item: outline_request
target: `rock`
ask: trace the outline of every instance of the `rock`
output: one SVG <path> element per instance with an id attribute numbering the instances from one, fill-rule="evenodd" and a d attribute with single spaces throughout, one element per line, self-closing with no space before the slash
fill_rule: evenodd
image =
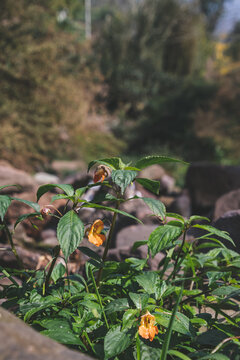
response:
<path id="1" fill-rule="evenodd" d="M 234 242 L 236 246 L 235 248 L 230 242 L 220 238 L 219 239 L 229 248 L 240 253 L 240 209 L 236 210 L 229 211 L 224 214 L 213 223 L 213 227 L 214 226 L 219 229 L 225 231 L 227 231 Z"/>
<path id="2" fill-rule="evenodd" d="M 240 188 L 238 189 L 225 194 L 218 199 L 215 204 L 214 214 L 213 216 L 213 220 L 216 220 L 227 212 L 231 210 L 236 210 L 240 209 Z"/>
<path id="3" fill-rule="evenodd" d="M 172 202 L 168 208 L 168 212 L 177 213 L 183 216 L 184 217 L 189 218 L 191 215 L 191 202 L 190 197 L 187 190 L 185 189 L 180 195 L 176 197 L 176 199 Z"/>
<path id="4" fill-rule="evenodd" d="M 34 175 L 34 178 L 38 185 L 51 184 L 59 184 L 60 182 L 60 180 L 58 176 L 44 172 L 39 172 Z"/>
<path id="5" fill-rule="evenodd" d="M 83 187 L 89 184 L 90 181 L 92 181 L 92 176 L 88 174 L 85 172 L 78 172 L 72 175 L 67 176 L 63 181 L 64 184 L 69 184 L 71 185 L 76 189 Z"/>
<path id="6" fill-rule="evenodd" d="M 85 162 L 81 161 L 64 161 L 56 160 L 52 162 L 51 167 L 53 170 L 60 174 L 72 172 L 76 172 L 83 169 L 83 170 L 86 169 L 86 165 Z"/>
<path id="7" fill-rule="evenodd" d="M 146 178 L 160 182 L 160 193 L 163 194 L 168 194 L 174 191 L 175 189 L 175 179 L 166 173 L 165 169 L 159 165 L 151 165 L 145 169 L 140 172 L 140 177 L 142 178 Z M 137 189 L 140 189 L 141 192 L 142 187 L 140 187 L 137 183 Z"/>
<path id="8" fill-rule="evenodd" d="M 124 248 L 130 246 L 131 248 L 136 241 L 141 241 L 148 240 L 150 233 L 156 229 L 157 225 L 144 225 L 138 224 L 140 225 L 132 225 L 127 227 L 123 229 L 117 234 L 116 241 L 116 248 Z"/>
<path id="9" fill-rule="evenodd" d="M 63 360 L 91 360 L 92 358 L 84 354 L 70 350 L 54 341 L 38 333 L 19 319 L 1 307 L 0 308 L 0 331 L 1 335 L 0 348 L 0 360 L 43 360 L 56 360 L 54 359 Z"/>
<path id="10" fill-rule="evenodd" d="M 226 166 L 208 163 L 196 163 L 191 165 L 188 169 L 186 177 L 186 187 L 189 191 L 192 203 L 192 207 L 193 213 L 203 213 L 212 209 L 214 205 L 218 198 L 224 194 L 236 189 L 240 188 L 240 166 Z"/>
<path id="11" fill-rule="evenodd" d="M 35 181 L 32 176 L 21 170 L 13 168 L 13 167 L 5 165 L 0 165 L 0 186 L 16 184 L 20 186 L 20 188 L 14 187 L 9 187 L 2 189 L 1 190 L 1 194 L 8 194 L 24 192 L 34 192 L 36 188 L 37 185 Z"/>

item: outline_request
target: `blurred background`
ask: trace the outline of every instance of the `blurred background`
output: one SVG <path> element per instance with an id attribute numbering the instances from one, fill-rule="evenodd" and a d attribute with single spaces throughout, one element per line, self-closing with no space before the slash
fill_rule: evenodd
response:
<path id="1" fill-rule="evenodd" d="M 173 156 L 190 162 L 204 160 L 226 165 L 238 165 L 240 152 L 240 0 L 0 0 L 0 158 L 16 167 L 29 171 L 51 171 L 51 165 L 55 160 L 68 161 L 76 160 L 85 163 L 95 158 L 119 155 L 131 160 L 141 155 L 154 154 Z"/>

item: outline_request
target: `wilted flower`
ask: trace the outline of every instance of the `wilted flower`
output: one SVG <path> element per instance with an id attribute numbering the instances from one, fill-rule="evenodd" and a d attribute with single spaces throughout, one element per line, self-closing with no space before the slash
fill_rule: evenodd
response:
<path id="1" fill-rule="evenodd" d="M 108 172 L 105 166 L 103 165 L 102 165 L 98 167 L 95 172 L 94 175 L 93 179 L 94 183 L 96 183 L 100 181 L 103 182 L 106 177 L 108 176 Z"/>
<path id="2" fill-rule="evenodd" d="M 95 220 L 90 229 L 88 232 L 88 238 L 89 242 L 90 242 L 96 246 L 101 246 L 106 239 L 106 237 L 103 233 L 102 235 L 101 232 L 104 228 L 104 224 L 102 220 L 98 219 L 96 220 Z"/>
<path id="3" fill-rule="evenodd" d="M 49 215 L 50 215 L 51 211 L 51 209 L 49 207 L 46 206 L 44 207 L 40 210 L 40 212 L 44 219 L 45 218 Z"/>
<path id="4" fill-rule="evenodd" d="M 141 316 L 141 324 L 139 327 L 139 335 L 146 339 L 148 339 L 151 341 L 153 341 L 154 337 L 158 334 L 158 330 L 157 326 L 153 325 L 155 324 L 155 316 L 151 315 L 148 310 L 147 313 L 145 315 Z"/>

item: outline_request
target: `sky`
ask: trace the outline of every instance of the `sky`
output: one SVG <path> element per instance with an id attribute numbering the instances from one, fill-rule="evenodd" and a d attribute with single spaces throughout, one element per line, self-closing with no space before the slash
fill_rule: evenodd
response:
<path id="1" fill-rule="evenodd" d="M 223 15 L 219 21 L 216 28 L 216 33 L 218 34 L 227 33 L 231 31 L 236 21 L 240 20 L 240 0 L 231 0 L 225 4 L 225 11 Z"/>

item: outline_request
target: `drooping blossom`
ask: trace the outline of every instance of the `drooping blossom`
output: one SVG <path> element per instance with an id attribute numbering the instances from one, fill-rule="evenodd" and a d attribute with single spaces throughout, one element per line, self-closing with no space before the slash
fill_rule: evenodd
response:
<path id="1" fill-rule="evenodd" d="M 93 178 L 94 183 L 101 182 L 103 182 L 106 177 L 108 176 L 108 172 L 105 166 L 102 165 L 98 167 L 95 172 Z"/>
<path id="2" fill-rule="evenodd" d="M 102 235 L 101 233 L 104 228 L 104 224 L 102 220 L 98 219 L 96 220 L 95 220 L 88 232 L 88 238 L 89 242 L 90 242 L 96 246 L 101 246 L 106 239 L 106 237 L 103 233 Z"/>
<path id="3" fill-rule="evenodd" d="M 153 341 L 154 337 L 158 334 L 158 330 L 157 326 L 153 325 L 155 324 L 155 316 L 151 315 L 149 311 L 147 311 L 147 313 L 145 315 L 141 316 L 141 323 L 139 327 L 139 335 L 142 337 L 151 341 Z"/>

